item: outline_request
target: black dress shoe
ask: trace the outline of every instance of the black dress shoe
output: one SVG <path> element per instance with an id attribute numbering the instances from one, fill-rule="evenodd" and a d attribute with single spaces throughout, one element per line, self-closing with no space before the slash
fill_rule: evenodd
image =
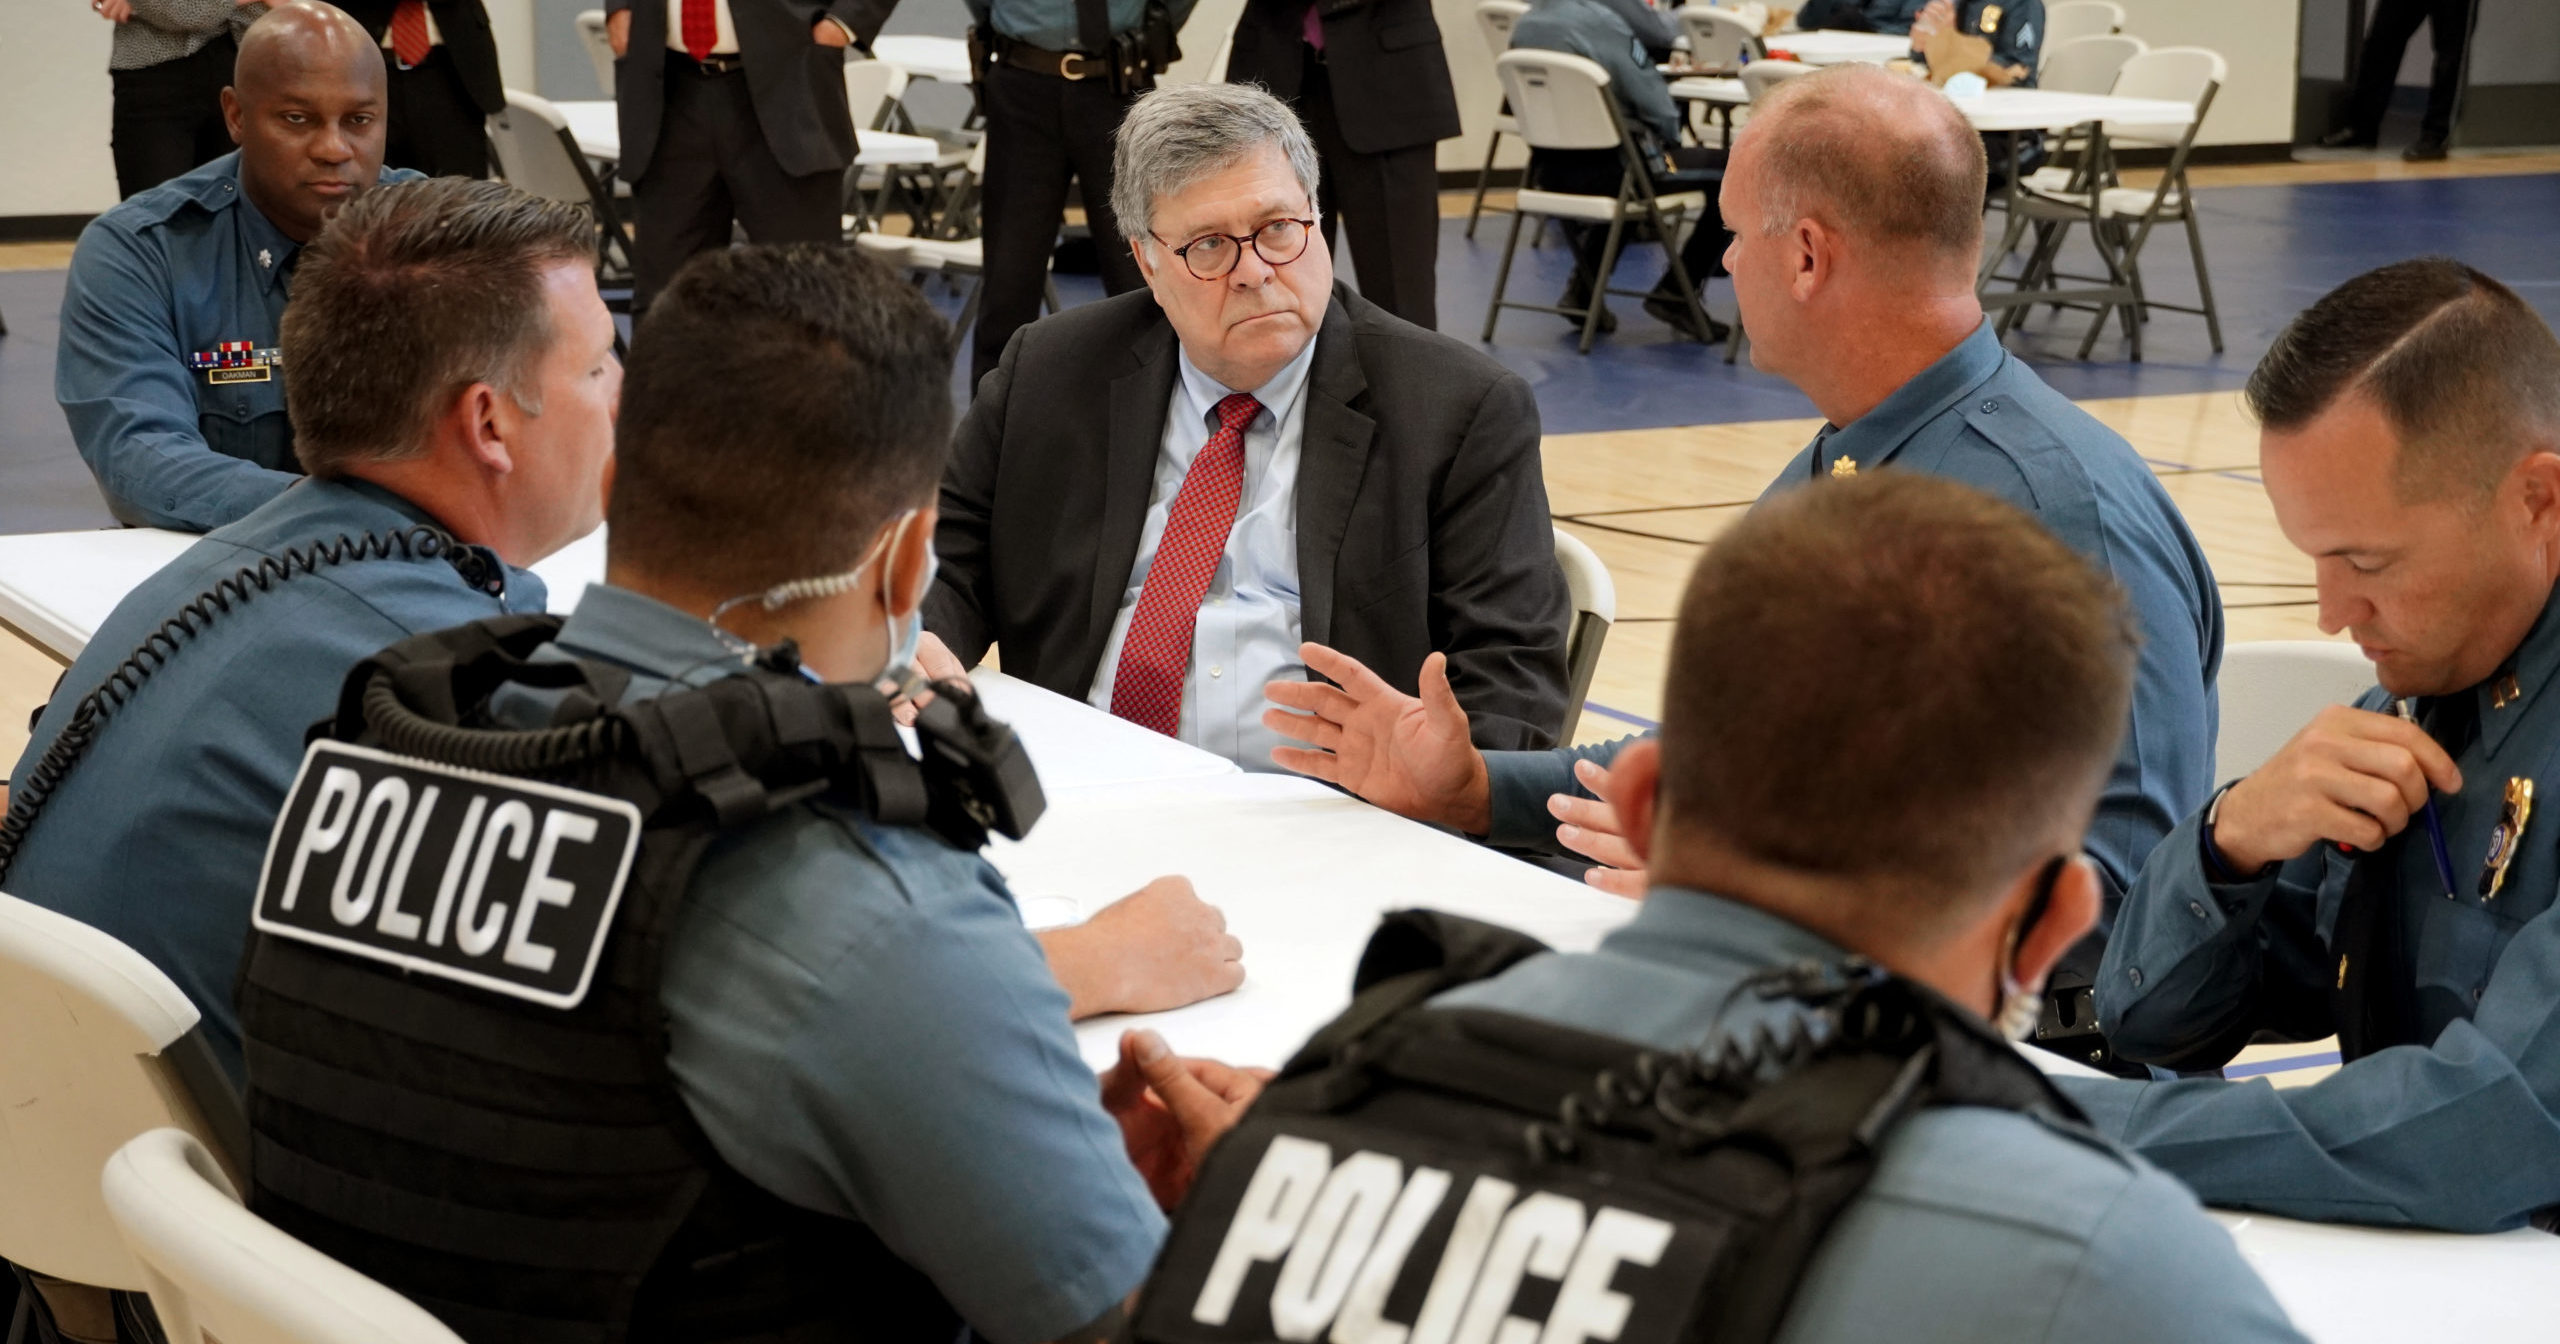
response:
<path id="1" fill-rule="evenodd" d="M 1592 301 L 1589 287 L 1577 276 L 1559 299 L 1556 306 L 1569 309 L 1587 309 Z M 1604 298 L 1599 312 L 1596 333 L 1605 335 L 1614 333 L 1618 325 L 1617 318 L 1607 306 Z M 1565 318 L 1577 332 L 1584 326 L 1583 317 L 1566 313 Z"/>
<path id="2" fill-rule="evenodd" d="M 2377 146 L 2378 138 L 2360 135 L 2351 128 L 2341 128 L 2324 135 L 2318 142 L 2321 148 L 2336 149 L 2369 149 Z"/>
<path id="3" fill-rule="evenodd" d="M 1691 307 L 1677 295 L 1657 292 L 1645 298 L 1643 308 L 1647 313 L 1693 339 L 1709 345 L 1720 343 L 1730 336 L 1730 327 L 1710 317 L 1706 318 L 1707 328 L 1703 333 L 1695 327 Z"/>
<path id="4" fill-rule="evenodd" d="M 2448 158 L 2447 141 L 2441 137 L 2423 136 L 2405 149 L 2402 156 L 2404 161 L 2417 162 L 2442 161 Z"/>

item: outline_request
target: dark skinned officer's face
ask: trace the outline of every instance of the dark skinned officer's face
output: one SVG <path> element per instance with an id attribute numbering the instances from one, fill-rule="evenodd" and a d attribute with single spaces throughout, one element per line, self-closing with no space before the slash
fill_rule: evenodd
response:
<path id="1" fill-rule="evenodd" d="M 328 214 L 376 182 L 385 153 L 385 100 L 379 56 L 369 63 L 359 58 L 280 62 L 249 88 L 225 88 L 221 97 L 230 134 L 242 151 L 241 177 L 253 202 L 283 234 L 301 244 L 318 234 Z"/>

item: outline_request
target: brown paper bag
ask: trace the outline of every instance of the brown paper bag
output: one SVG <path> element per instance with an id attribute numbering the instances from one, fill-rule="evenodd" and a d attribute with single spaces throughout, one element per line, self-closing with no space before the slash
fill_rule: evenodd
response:
<path id="1" fill-rule="evenodd" d="M 1982 37 L 1959 33 L 1951 29 L 1941 29 L 1931 34 L 1924 43 L 1923 51 L 1927 59 L 1929 82 L 1942 88 L 1950 78 L 1963 73 L 1984 74 L 1992 63 L 1992 44 Z"/>

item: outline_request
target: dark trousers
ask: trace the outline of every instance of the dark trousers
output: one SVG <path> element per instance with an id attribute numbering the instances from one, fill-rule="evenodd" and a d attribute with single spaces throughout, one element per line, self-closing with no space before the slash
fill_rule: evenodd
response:
<path id="1" fill-rule="evenodd" d="M 700 252 L 728 247 L 737 225 L 756 243 L 841 241 L 843 175 L 835 170 L 797 177 L 786 173 L 773 155 L 755 112 L 744 72 L 711 76 L 679 56 L 667 62 L 660 134 L 645 176 L 632 184 L 635 260 L 633 311 L 639 315 L 685 261 Z"/>
<path id="2" fill-rule="evenodd" d="M 419 66 L 403 71 L 389 52 L 385 52 L 388 94 L 385 163 L 388 167 L 413 169 L 430 176 L 488 177 L 489 168 L 485 116 L 464 89 L 459 74 L 445 47 L 438 43 Z"/>
<path id="3" fill-rule="evenodd" d="M 226 32 L 190 56 L 139 69 L 111 71 L 114 95 L 111 118 L 111 148 L 121 197 L 128 198 L 210 161 L 233 149 L 222 114 L 219 91 L 229 84 L 238 48 Z"/>
<path id="4" fill-rule="evenodd" d="M 1329 249 L 1344 216 L 1360 295 L 1397 316 L 1426 328 L 1436 328 L 1436 265 L 1439 235 L 1438 194 L 1434 144 L 1424 144 L 1372 154 L 1356 153 L 1345 144 L 1331 97 L 1329 69 L 1312 48 L 1308 48 L 1298 104 L 1321 163 L 1320 208 Z"/>
<path id="5" fill-rule="evenodd" d="M 2463 78 L 2464 55 L 2470 38 L 2475 7 L 2471 0 L 2380 0 L 2358 58 L 2350 125 L 2360 139 L 2371 140 L 2378 135 L 2409 41 L 2421 24 L 2429 25 L 2433 56 L 2432 78 L 2420 132 L 2425 139 L 2443 139 L 2450 133 Z"/>
<path id="6" fill-rule="evenodd" d="M 1671 151 L 1676 170 L 1655 172 L 1652 181 L 1657 196 L 1697 190 L 1707 192 L 1707 211 L 1681 248 L 1681 261 L 1693 283 L 1703 288 L 1710 276 L 1722 273 L 1721 257 L 1732 236 L 1720 223 L 1715 204 L 1725 160 L 1724 150 L 1683 145 Z M 1624 180 L 1624 156 L 1617 150 L 1533 151 L 1528 175 L 1538 188 L 1554 192 L 1616 196 Z M 1607 226 L 1559 221 L 1575 251 L 1578 281 L 1586 282 L 1596 275 L 1607 238 Z M 1631 226 L 1621 237 L 1621 257 L 1635 233 Z M 1667 269 L 1660 288 L 1668 292 L 1671 282 Z"/>
<path id="7" fill-rule="evenodd" d="M 1112 138 L 1131 99 L 1114 92 L 1100 79 L 1071 81 L 998 64 L 985 73 L 979 90 L 986 123 L 987 163 L 982 186 L 983 270 L 971 368 L 971 387 L 997 366 L 1012 334 L 1038 317 L 1049 264 L 1064 217 L 1069 182 L 1077 181 L 1106 294 L 1117 295 L 1144 284 L 1109 203 L 1112 180 Z"/>

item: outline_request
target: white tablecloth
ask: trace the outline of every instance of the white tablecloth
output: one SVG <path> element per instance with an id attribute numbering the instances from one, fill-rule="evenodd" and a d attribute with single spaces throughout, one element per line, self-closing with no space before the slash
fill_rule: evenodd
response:
<path id="1" fill-rule="evenodd" d="M 560 110 L 580 151 L 593 158 L 615 162 L 621 158 L 617 107 L 613 100 L 562 100 L 553 104 Z M 857 131 L 857 165 L 865 167 L 933 164 L 941 147 L 929 137 L 862 129 Z"/>
<path id="2" fill-rule="evenodd" d="M 2193 122 L 2194 106 L 2182 102 L 2029 89 L 1994 88 L 1976 98 L 1951 101 L 1977 131 L 2063 130 L 2097 121 L 2111 127 L 2140 127 L 2148 131 L 2173 131 Z M 1734 105 L 1747 104 L 1748 94 L 1739 78 L 1688 76 L 1668 81 L 1668 91 L 1677 100 Z"/>
<path id="3" fill-rule="evenodd" d="M 971 76 L 965 40 L 956 38 L 910 35 L 886 35 L 876 38 L 872 44 L 874 58 L 902 67 L 913 78 L 966 84 Z"/>
<path id="4" fill-rule="evenodd" d="M 1823 65 L 1858 63 L 1878 64 L 1911 55 L 1911 43 L 1907 35 L 1837 31 L 1783 33 L 1764 42 L 1771 51 L 1788 53 L 1804 64 Z"/>

